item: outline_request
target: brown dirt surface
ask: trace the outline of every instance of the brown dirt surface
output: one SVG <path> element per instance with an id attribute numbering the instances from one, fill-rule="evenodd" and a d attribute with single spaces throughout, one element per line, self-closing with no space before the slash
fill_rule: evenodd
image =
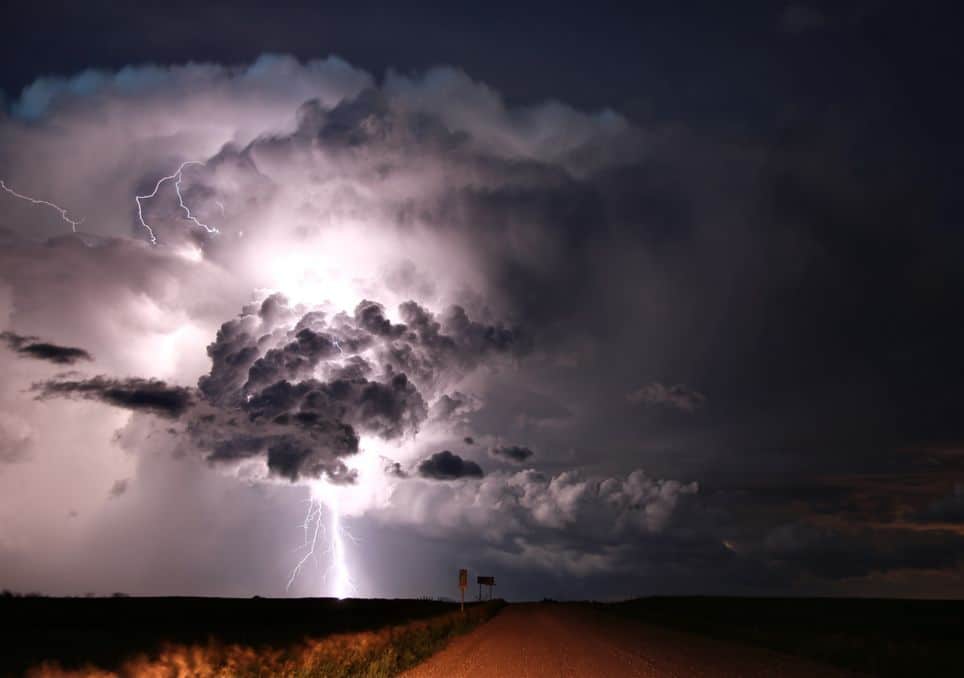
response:
<path id="1" fill-rule="evenodd" d="M 580 604 L 511 604 L 490 621 L 464 636 L 457 638 L 446 648 L 422 664 L 403 674 L 407 678 L 498 678 L 509 676 L 520 678 L 559 677 L 627 676 L 672 678 L 759 677 L 770 676 L 812 678 L 853 675 L 830 667 L 762 649 L 724 642 L 682 632 L 659 628 L 605 613 Z"/>

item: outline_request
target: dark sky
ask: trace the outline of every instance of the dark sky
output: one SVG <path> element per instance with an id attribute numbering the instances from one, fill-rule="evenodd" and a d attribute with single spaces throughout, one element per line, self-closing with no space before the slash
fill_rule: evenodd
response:
<path id="1" fill-rule="evenodd" d="M 964 325 L 957 320 L 964 291 L 959 70 L 956 21 L 935 6 L 869 1 L 836 3 L 706 2 L 565 7 L 555 3 L 455 6 L 225 4 L 137 9 L 106 3 L 16 3 L 5 11 L 0 76 L 5 111 L 0 124 L 0 280 L 0 359 L 12 375 L 0 398 L 0 546 L 0 587 L 70 593 L 119 587 L 134 593 L 285 594 L 308 495 L 325 502 L 332 483 L 357 541 L 349 550 L 357 594 L 447 594 L 443 579 L 463 565 L 498 573 L 508 597 L 619 596 L 658 592 L 964 596 Z M 333 592 L 323 564 L 297 580 L 291 593 Z M 57 203 L 82 222 L 77 237 L 49 206 L 26 203 L 10 190 Z M 179 176 L 198 222 L 188 223 L 172 189 Z"/>
<path id="2" fill-rule="evenodd" d="M 713 3 L 605 3 L 570 8 L 556 3 L 491 3 L 468 8 L 455 3 L 418 3 L 402 8 L 395 3 L 189 3 L 167 3 L 144 9 L 94 1 L 68 7 L 43 1 L 11 4 L 5 14 L 4 65 L 0 85 L 11 96 L 38 76 L 70 74 L 86 67 L 116 69 L 132 63 L 180 63 L 187 60 L 245 64 L 265 52 L 289 53 L 305 60 L 335 54 L 377 75 L 392 67 L 405 73 L 440 64 L 455 64 L 498 89 L 512 102 L 529 102 L 558 97 L 580 107 L 639 107 L 657 116 L 693 118 L 733 124 L 772 119 L 798 106 L 811 112 L 839 108 L 841 113 L 874 110 L 918 128 L 942 128 L 956 118 L 960 102 L 947 78 L 960 58 L 952 20 L 935 6 L 912 9 L 902 3 L 868 2 L 785 4 L 766 2 Z"/>
<path id="3" fill-rule="evenodd" d="M 735 134 L 769 132 L 801 118 L 832 117 L 867 135 L 866 144 L 880 143 L 885 135 L 894 143 L 911 147 L 916 171 L 933 171 L 928 180 L 939 186 L 946 210 L 960 203 L 947 177 L 960 171 L 961 119 L 964 103 L 951 75 L 963 65 L 953 17 L 939 2 L 922 7 L 888 1 L 778 3 L 760 2 L 619 3 L 491 3 L 468 7 L 455 3 L 345 3 L 165 3 L 142 9 L 96 1 L 67 6 L 46 2 L 12 3 L 5 13 L 6 36 L 0 48 L 0 88 L 10 98 L 39 76 L 72 74 L 86 68 L 117 69 L 129 64 L 205 61 L 226 64 L 245 64 L 265 52 L 292 54 L 302 60 L 337 55 L 379 77 L 390 68 L 409 74 L 439 64 L 455 65 L 499 90 L 511 103 L 529 103 L 555 98 L 588 110 L 610 106 L 637 120 L 678 120 Z"/>

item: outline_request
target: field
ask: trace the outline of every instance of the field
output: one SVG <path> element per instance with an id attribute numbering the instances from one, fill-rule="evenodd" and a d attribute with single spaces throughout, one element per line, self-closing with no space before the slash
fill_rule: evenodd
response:
<path id="1" fill-rule="evenodd" d="M 646 623 L 694 633 L 722 640 L 760 647 L 875 676 L 964 676 L 964 601 L 940 601 L 891 599 L 655 597 L 602 605 L 601 609 Z"/>
<path id="2" fill-rule="evenodd" d="M 415 676 L 506 675 L 524 669 L 529 676 L 572 675 L 768 675 L 801 676 L 863 674 L 881 676 L 963 676 L 964 601 L 927 601 L 855 599 L 656 597 L 613 603 L 544 603 L 512 605 L 493 622 L 479 627 L 505 606 L 501 601 L 467 605 L 463 616 L 455 603 L 420 600 L 247 599 L 185 598 L 57 598 L 0 596 L 0 615 L 5 627 L 0 674 L 42 677 L 91 676 L 392 676 L 419 664 Z"/>
<path id="3" fill-rule="evenodd" d="M 467 605 L 463 616 L 454 603 L 417 600 L 249 599 L 179 598 L 58 598 L 0 597 L 0 615 L 6 626 L 0 674 L 48 676 L 82 675 L 192 675 L 387 676 L 413 665 L 444 645 L 450 638 L 491 617 L 501 606 L 500 602 Z"/>

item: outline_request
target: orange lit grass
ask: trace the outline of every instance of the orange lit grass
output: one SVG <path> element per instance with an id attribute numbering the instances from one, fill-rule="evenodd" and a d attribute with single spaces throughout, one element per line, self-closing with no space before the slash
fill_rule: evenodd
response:
<path id="1" fill-rule="evenodd" d="M 469 606 L 463 615 L 457 611 L 380 630 L 332 635 L 315 639 L 310 638 L 284 648 L 226 644 L 213 640 L 205 644 L 188 645 L 166 644 L 157 654 L 132 656 L 114 671 L 92 666 L 68 670 L 47 661 L 27 672 L 29 678 L 116 678 L 138 677 L 153 678 L 264 676 L 277 676 L 294 678 L 363 676 L 373 678 L 392 676 L 416 664 L 438 650 L 451 638 L 470 629 L 494 615 L 501 606 L 497 603 Z"/>

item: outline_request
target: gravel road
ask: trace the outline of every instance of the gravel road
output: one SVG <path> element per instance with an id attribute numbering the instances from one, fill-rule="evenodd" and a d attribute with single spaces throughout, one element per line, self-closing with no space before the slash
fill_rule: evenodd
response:
<path id="1" fill-rule="evenodd" d="M 513 677 L 517 678 L 619 676 L 699 678 L 726 676 L 808 678 L 853 675 L 803 660 L 759 649 L 722 642 L 690 634 L 658 628 L 603 613 L 582 604 L 511 604 L 489 622 L 455 640 L 445 649 L 405 674 L 406 678 L 491 678 Z"/>

